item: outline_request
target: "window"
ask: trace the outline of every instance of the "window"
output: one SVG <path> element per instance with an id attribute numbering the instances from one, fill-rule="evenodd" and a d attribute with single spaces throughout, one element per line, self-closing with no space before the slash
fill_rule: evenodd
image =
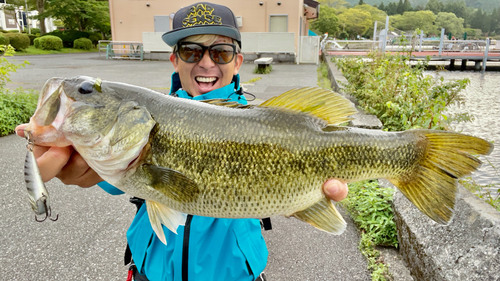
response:
<path id="1" fill-rule="evenodd" d="M 286 15 L 271 15 L 270 18 L 270 32 L 288 32 L 288 16 Z"/>

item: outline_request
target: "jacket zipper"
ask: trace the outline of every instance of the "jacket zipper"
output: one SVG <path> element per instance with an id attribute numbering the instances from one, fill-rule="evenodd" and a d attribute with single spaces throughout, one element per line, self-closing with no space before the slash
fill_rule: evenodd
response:
<path id="1" fill-rule="evenodd" d="M 184 229 L 183 243 L 182 260 L 182 280 L 184 281 L 188 281 L 188 269 L 189 251 L 189 247 L 190 227 L 191 223 L 193 216 L 194 215 L 188 215 L 186 221 Z"/>

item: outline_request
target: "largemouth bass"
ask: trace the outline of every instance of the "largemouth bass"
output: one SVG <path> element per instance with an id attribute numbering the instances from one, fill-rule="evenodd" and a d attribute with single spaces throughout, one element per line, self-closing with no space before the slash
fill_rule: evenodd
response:
<path id="1" fill-rule="evenodd" d="M 388 132 L 335 126 L 345 121 L 356 111 L 349 101 L 333 92 L 317 88 L 303 88 L 289 91 L 260 105 L 240 108 L 235 104 L 222 101 L 201 102 L 171 97 L 145 88 L 86 77 L 77 77 L 71 79 L 53 78 L 47 81 L 41 92 L 37 109 L 25 130 L 30 132 L 36 144 L 51 146 L 73 146 L 102 178 L 128 194 L 145 199 L 150 221 L 158 237 L 166 244 L 161 224 L 174 231 L 185 221 L 185 214 L 225 218 L 262 218 L 279 215 L 292 216 L 330 233 L 341 234 L 345 228 L 345 222 L 332 203 L 323 193 L 322 185 L 328 178 L 337 178 L 347 182 L 369 179 L 386 178 L 401 190 L 403 194 L 423 212 L 438 223 L 445 224 L 451 219 L 454 209 L 457 180 L 479 168 L 480 162 L 474 155 L 491 153 L 493 145 L 482 139 L 457 133 L 428 130 L 413 130 L 402 132 Z"/>

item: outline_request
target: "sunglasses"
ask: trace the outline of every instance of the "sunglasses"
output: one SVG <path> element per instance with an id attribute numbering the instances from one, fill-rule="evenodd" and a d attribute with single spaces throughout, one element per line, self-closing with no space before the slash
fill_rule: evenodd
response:
<path id="1" fill-rule="evenodd" d="M 179 56 L 184 62 L 191 63 L 195 63 L 201 61 L 204 55 L 206 50 L 208 50 L 209 55 L 212 61 L 218 64 L 225 64 L 230 63 L 233 59 L 236 53 L 236 46 L 233 44 L 224 43 L 211 45 L 212 46 L 205 46 L 197 43 L 187 42 L 179 42 L 178 45 L 178 51 Z"/>

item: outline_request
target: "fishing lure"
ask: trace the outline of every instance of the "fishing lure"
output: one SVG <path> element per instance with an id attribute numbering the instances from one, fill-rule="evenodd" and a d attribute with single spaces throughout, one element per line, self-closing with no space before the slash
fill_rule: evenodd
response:
<path id="1" fill-rule="evenodd" d="M 49 202 L 49 195 L 47 190 L 42 179 L 33 151 L 34 143 L 31 137 L 31 133 L 26 131 L 25 133 L 28 141 L 27 148 L 27 153 L 25 161 L 24 172 L 26 185 L 28 193 L 29 199 L 32 209 L 35 213 L 35 220 L 38 222 L 43 222 L 48 218 L 53 221 L 56 221 L 58 218 L 58 214 L 55 219 L 52 218 L 50 205 Z M 45 218 L 40 220 L 37 216 L 45 214 Z"/>

